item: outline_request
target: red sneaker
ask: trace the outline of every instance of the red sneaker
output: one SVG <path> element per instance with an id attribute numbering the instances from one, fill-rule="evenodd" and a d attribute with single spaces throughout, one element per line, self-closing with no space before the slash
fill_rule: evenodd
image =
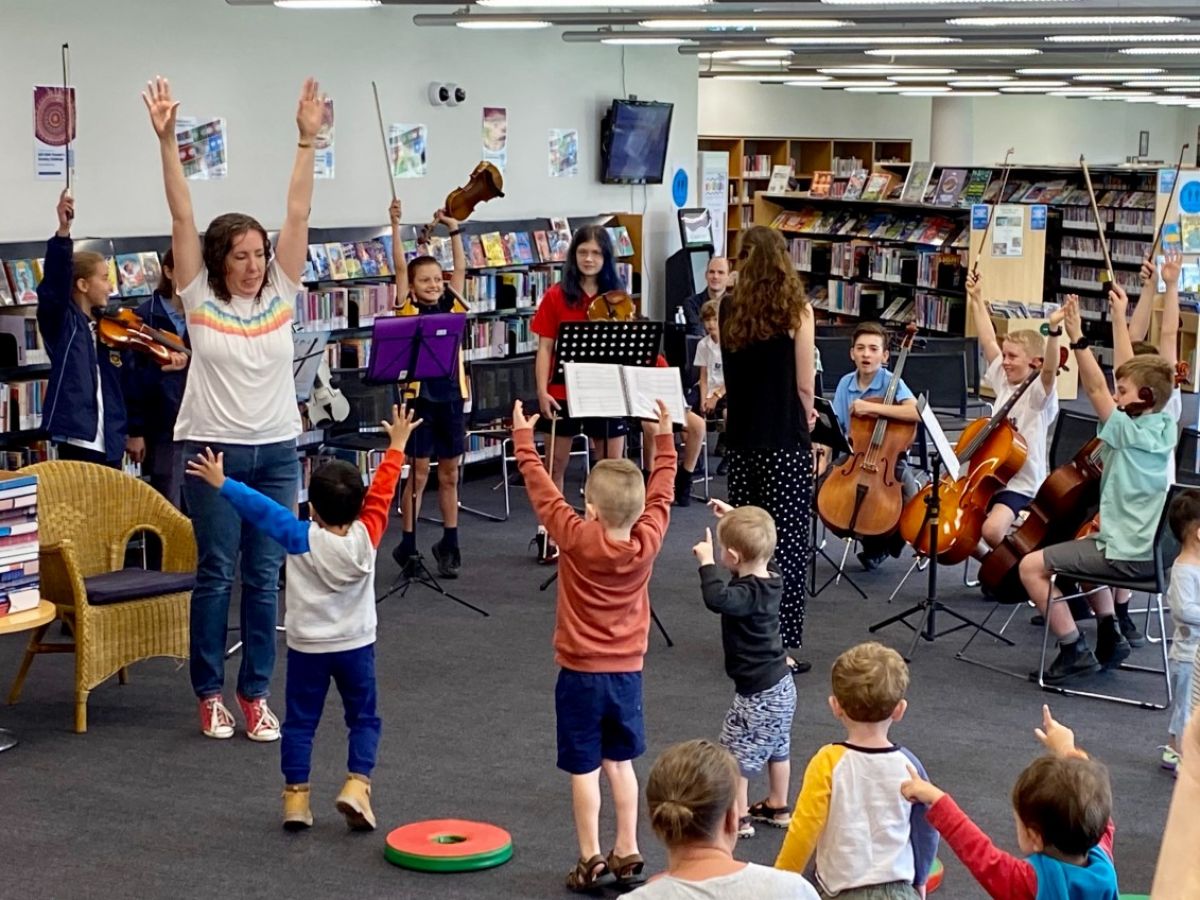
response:
<path id="1" fill-rule="evenodd" d="M 235 728 L 234 718 L 223 702 L 223 698 L 219 694 L 199 699 L 199 709 L 202 732 L 205 736 L 216 739 L 227 739 L 233 736 Z"/>
<path id="2" fill-rule="evenodd" d="M 272 742 L 280 739 L 280 722 L 267 705 L 265 698 L 258 698 L 250 701 L 238 694 L 238 701 L 246 722 L 246 734 L 249 739 L 260 742 Z"/>

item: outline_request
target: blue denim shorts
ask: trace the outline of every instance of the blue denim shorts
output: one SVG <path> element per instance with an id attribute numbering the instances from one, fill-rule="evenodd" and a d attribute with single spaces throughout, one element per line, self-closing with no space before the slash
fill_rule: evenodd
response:
<path id="1" fill-rule="evenodd" d="M 585 673 L 561 669 L 556 683 L 555 696 L 557 726 L 558 768 L 572 774 L 587 774 L 599 768 L 603 760 L 626 761 L 640 756 L 645 750 L 641 673 Z"/>

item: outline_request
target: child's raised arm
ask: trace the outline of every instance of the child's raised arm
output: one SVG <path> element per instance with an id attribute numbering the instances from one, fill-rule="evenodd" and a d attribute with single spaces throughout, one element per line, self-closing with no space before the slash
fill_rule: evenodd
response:
<path id="1" fill-rule="evenodd" d="M 291 510 L 236 480 L 226 477 L 223 470 L 223 453 L 214 454 L 211 448 L 206 447 L 204 452 L 187 461 L 187 474 L 201 479 L 220 492 L 221 496 L 230 502 L 242 518 L 261 530 L 284 547 L 288 554 L 296 555 L 309 552 L 309 523 L 299 521 Z"/>
<path id="2" fill-rule="evenodd" d="M 1177 251 L 1172 251 L 1166 255 L 1162 268 L 1162 275 L 1166 286 L 1158 345 L 1159 353 L 1174 367 L 1178 360 L 1178 336 L 1180 325 L 1179 282 L 1182 260 L 1182 255 Z"/>
<path id="3" fill-rule="evenodd" d="M 1144 341 L 1149 330 L 1154 298 L 1156 294 L 1157 271 L 1154 263 L 1150 257 L 1145 257 L 1142 262 L 1140 273 L 1142 281 L 1141 293 L 1128 324 L 1131 341 Z"/>
<path id="4" fill-rule="evenodd" d="M 1100 421 L 1105 422 L 1116 407 L 1104 375 L 1090 349 L 1084 347 L 1074 350 L 1079 369 L 1079 380 L 1095 410 Z M 1064 304 L 1065 316 L 1064 323 L 1067 336 L 1073 345 L 1083 338 L 1078 295 L 1068 295 Z"/>
<path id="5" fill-rule="evenodd" d="M 1002 353 L 987 305 L 983 298 L 981 277 L 976 271 L 968 275 L 967 286 L 967 295 L 977 333 L 977 339 L 987 365 L 989 365 Z"/>
<path id="6" fill-rule="evenodd" d="M 401 237 L 400 224 L 402 213 L 402 208 L 400 199 L 394 199 L 390 205 L 389 212 L 392 240 L 392 262 L 396 292 L 394 307 L 398 309 L 404 306 L 407 300 L 409 288 L 407 270 L 407 265 Z"/>

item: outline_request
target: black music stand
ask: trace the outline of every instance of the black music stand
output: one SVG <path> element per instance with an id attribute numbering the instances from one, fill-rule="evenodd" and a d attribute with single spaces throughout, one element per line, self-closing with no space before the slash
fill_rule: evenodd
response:
<path id="1" fill-rule="evenodd" d="M 564 363 L 599 363 L 651 367 L 656 364 L 662 339 L 664 324 L 660 321 L 639 320 L 619 321 L 598 320 L 561 323 L 555 345 L 556 362 L 550 381 L 555 384 L 565 384 Z M 674 646 L 673 641 L 651 605 L 651 617 L 670 648 Z M 539 590 L 544 591 L 559 577 L 557 570 L 539 585 Z M 604 439 L 607 448 L 607 435 Z"/>
<path id="2" fill-rule="evenodd" d="M 942 454 L 951 449 L 924 394 L 917 403 L 922 420 L 936 448 L 930 450 L 932 487 L 925 499 L 926 509 L 924 524 L 929 531 L 928 583 L 926 597 L 908 609 L 870 626 L 868 630 L 872 633 L 899 622 L 914 632 L 913 641 L 904 659 L 910 661 L 921 639 L 931 642 L 938 638 L 965 628 L 973 627 L 1011 646 L 1015 642 L 947 606 L 937 599 L 937 586 L 940 492 Z M 941 631 L 936 631 L 935 616 L 938 610 L 958 620 L 958 624 Z M 915 627 L 908 621 L 908 617 L 920 612 L 920 623 Z"/>
<path id="3" fill-rule="evenodd" d="M 818 545 L 816 538 L 816 529 L 821 523 L 814 494 L 810 512 L 812 532 L 811 536 L 808 565 L 810 578 L 810 596 L 817 596 L 832 584 L 844 579 L 865 600 L 867 595 L 845 570 L 845 563 L 853 537 L 847 538 L 846 550 L 840 563 L 825 553 L 824 540 Z M 848 456 L 852 452 L 830 402 L 824 398 L 818 397 L 813 400 L 818 417 L 811 433 L 812 443 L 831 447 L 831 457 L 829 465 L 833 466 L 833 460 Z M 816 563 L 818 555 L 823 557 L 835 570 L 820 587 L 816 587 Z"/>
<path id="4" fill-rule="evenodd" d="M 393 385 L 398 405 L 401 401 L 401 387 L 422 379 L 456 377 L 458 356 L 466 323 L 465 316 L 453 314 L 432 314 L 413 316 L 376 317 L 372 332 L 372 349 L 364 383 Z M 449 599 L 486 617 L 490 614 L 446 590 L 428 568 L 419 550 L 415 549 L 403 565 L 399 579 L 376 600 L 380 602 L 398 592 L 402 598 L 412 584 L 419 584 Z M 417 498 L 414 484 L 411 500 L 415 540 L 417 528 Z M 415 467 L 410 461 L 408 479 L 415 478 Z"/>

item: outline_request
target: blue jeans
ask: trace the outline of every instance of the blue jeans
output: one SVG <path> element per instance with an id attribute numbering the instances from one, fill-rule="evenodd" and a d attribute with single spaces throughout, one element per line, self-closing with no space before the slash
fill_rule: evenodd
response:
<path id="1" fill-rule="evenodd" d="M 266 697 L 275 661 L 278 583 L 280 568 L 285 558 L 284 548 L 249 522 L 243 522 L 233 506 L 205 482 L 194 476 L 185 476 L 184 500 L 193 524 L 198 551 L 197 581 L 192 595 L 190 623 L 191 648 L 190 671 L 194 692 L 201 698 L 222 693 L 230 598 L 235 568 L 241 555 L 240 635 L 243 643 L 237 686 L 238 694 L 247 699 Z M 296 504 L 299 468 L 295 440 L 261 445 L 209 444 L 214 453 L 224 453 L 224 472 L 287 508 Z M 193 459 L 206 445 L 189 441 L 184 443 L 184 459 Z"/>
<path id="2" fill-rule="evenodd" d="M 286 697 L 286 715 L 282 726 L 281 767 L 287 785 L 304 784 L 309 781 L 313 739 L 322 714 L 330 680 L 334 682 L 342 699 L 345 723 L 349 731 L 348 772 L 369 777 L 375 765 L 381 730 L 381 721 L 376 712 L 375 647 L 374 643 L 357 649 L 330 653 L 308 653 L 289 648 L 287 652 Z"/>

